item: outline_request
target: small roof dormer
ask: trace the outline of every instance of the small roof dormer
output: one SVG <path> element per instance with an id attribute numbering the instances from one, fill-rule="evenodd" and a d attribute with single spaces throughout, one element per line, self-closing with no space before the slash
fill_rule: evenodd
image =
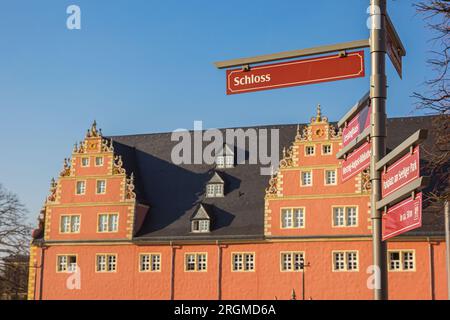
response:
<path id="1" fill-rule="evenodd" d="M 218 168 L 233 168 L 235 165 L 235 155 L 233 150 L 226 144 L 224 144 L 217 154 L 216 159 L 216 164 Z"/>
<path id="2" fill-rule="evenodd" d="M 224 181 L 218 172 L 214 172 L 213 176 L 212 177 L 208 182 L 206 186 L 206 197 L 208 198 L 223 197 L 224 195 L 224 187 L 225 183 Z"/>
<path id="3" fill-rule="evenodd" d="M 203 204 L 200 204 L 196 210 L 194 214 L 191 219 L 191 232 L 196 233 L 206 233 L 210 232 L 211 222 L 211 218 L 208 212 Z"/>

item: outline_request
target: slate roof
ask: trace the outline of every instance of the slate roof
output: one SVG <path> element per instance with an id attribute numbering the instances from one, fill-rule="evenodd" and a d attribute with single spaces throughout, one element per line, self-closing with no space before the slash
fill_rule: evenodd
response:
<path id="1" fill-rule="evenodd" d="M 153 240 L 182 239 L 264 239 L 264 199 L 269 177 L 260 174 L 260 165 L 246 164 L 238 164 L 234 168 L 218 169 L 215 165 L 197 164 L 174 165 L 171 160 L 171 150 L 178 142 L 171 141 L 171 133 L 146 134 L 110 137 L 114 140 L 115 151 L 122 156 L 127 173 L 134 172 L 136 181 L 136 193 L 139 201 L 150 204 L 151 208 L 141 228 L 135 236 L 137 238 Z M 431 129 L 432 116 L 396 118 L 388 120 L 388 135 L 387 148 L 392 149 L 410 135 L 420 128 Z M 204 204 L 213 220 L 211 232 L 206 235 L 190 233 L 190 221 L 200 203 Z M 424 212 L 424 226 L 419 229 L 408 234 L 430 234 L 443 231 L 443 216 L 438 210 L 429 208 Z M 280 149 L 280 160 L 282 148 L 291 146 L 296 133 L 297 124 L 285 125 L 263 126 L 253 127 L 258 131 L 264 129 L 279 129 Z M 225 198 L 205 198 L 205 186 L 213 176 L 217 170 L 225 183 Z M 433 135 L 431 131 L 425 146 L 432 147 Z"/>

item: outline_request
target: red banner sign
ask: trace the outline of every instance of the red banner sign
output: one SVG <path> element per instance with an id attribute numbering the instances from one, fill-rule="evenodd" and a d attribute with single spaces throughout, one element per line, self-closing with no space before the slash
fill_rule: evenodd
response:
<path id="1" fill-rule="evenodd" d="M 396 191 L 410 182 L 420 177 L 420 160 L 419 147 L 414 147 L 413 153 L 409 153 L 404 156 L 395 163 L 387 168 L 386 172 L 382 172 L 382 197 L 385 197 L 390 194 Z"/>
<path id="2" fill-rule="evenodd" d="M 387 214 L 383 218 L 382 237 L 383 241 L 411 230 L 422 227 L 422 193 L 417 193 L 415 199 L 409 198 L 398 204 L 388 209 Z"/>
<path id="3" fill-rule="evenodd" d="M 247 72 L 241 69 L 227 70 L 227 94 L 235 94 L 303 85 L 363 77 L 365 76 L 364 56 L 364 51 L 358 51 L 349 53 L 343 57 L 336 55 L 313 58 L 252 67 Z"/>
<path id="4" fill-rule="evenodd" d="M 360 134 L 367 128 L 370 126 L 370 121 L 371 107 L 367 106 L 356 116 L 351 120 L 343 130 L 342 136 L 343 138 L 343 147 L 347 146 L 350 143 Z"/>
<path id="5" fill-rule="evenodd" d="M 364 144 L 349 155 L 347 157 L 342 163 L 342 181 L 344 182 L 348 180 L 368 167 L 369 167 L 370 163 L 371 147 L 370 143 L 367 142 Z"/>

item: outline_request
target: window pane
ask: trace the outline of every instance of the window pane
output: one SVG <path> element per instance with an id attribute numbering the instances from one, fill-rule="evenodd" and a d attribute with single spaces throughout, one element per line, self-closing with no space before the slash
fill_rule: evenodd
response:
<path id="1" fill-rule="evenodd" d="M 414 256 L 413 252 L 403 252 L 403 269 L 406 270 L 413 270 L 414 268 Z"/>
<path id="2" fill-rule="evenodd" d="M 96 166 L 102 166 L 103 164 L 103 157 L 96 157 Z"/>
<path id="3" fill-rule="evenodd" d="M 334 266 L 335 270 L 339 271 L 344 270 L 345 270 L 345 260 L 344 253 L 340 252 L 338 252 L 333 254 L 334 256 Z"/>
<path id="4" fill-rule="evenodd" d="M 108 271 L 112 272 L 116 270 L 116 260 L 117 260 L 115 255 L 108 255 Z"/>
<path id="5" fill-rule="evenodd" d="M 148 255 L 141 255 L 140 258 L 140 271 L 149 271 L 150 265 L 150 256 Z"/>
<path id="6" fill-rule="evenodd" d="M 248 271 L 253 271 L 254 269 L 254 254 L 246 254 L 245 257 L 245 270 Z"/>
<path id="7" fill-rule="evenodd" d="M 193 254 L 188 254 L 190 255 L 186 255 L 186 270 L 191 271 L 195 271 L 195 255 Z"/>
<path id="8" fill-rule="evenodd" d="M 79 194 L 84 194 L 85 192 L 85 182 L 83 181 L 78 181 L 76 185 L 76 193 Z"/>
<path id="9" fill-rule="evenodd" d="M 156 254 L 157 255 L 153 255 L 151 256 L 152 262 L 152 271 L 160 271 L 160 264 L 161 260 L 160 255 Z"/>
<path id="10" fill-rule="evenodd" d="M 72 216 L 71 219 L 71 232 L 75 233 L 80 231 L 80 216 Z"/>
<path id="11" fill-rule="evenodd" d="M 344 226 L 344 208 L 340 207 L 335 207 L 337 208 L 333 208 L 333 215 L 334 225 L 337 226 Z"/>
<path id="12" fill-rule="evenodd" d="M 106 256 L 104 255 L 98 255 L 97 258 L 97 270 L 98 272 L 102 272 L 106 271 Z"/>
<path id="13" fill-rule="evenodd" d="M 114 232 L 118 231 L 118 215 L 116 214 L 113 214 L 109 215 L 109 230 L 110 232 Z"/>
<path id="14" fill-rule="evenodd" d="M 293 266 L 294 267 L 293 269 L 297 271 L 302 270 L 304 266 L 301 265 L 303 256 L 303 253 L 294 253 L 293 256 L 294 257 Z M 304 265 L 304 260 L 303 263 Z"/>
<path id="15" fill-rule="evenodd" d="M 197 257 L 198 263 L 197 268 L 198 266 L 198 271 L 203 271 L 207 269 L 206 258 L 206 254 L 198 254 Z"/>
<path id="16" fill-rule="evenodd" d="M 357 224 L 357 208 L 355 207 L 348 207 L 346 208 L 347 212 L 347 226 L 356 226 Z"/>
<path id="17" fill-rule="evenodd" d="M 102 194 L 106 192 L 106 181 L 104 180 L 101 180 L 97 181 L 97 192 L 98 194 Z"/>
<path id="18" fill-rule="evenodd" d="M 239 271 L 243 270 L 243 255 L 241 254 L 233 254 L 233 270 L 235 271 Z"/>
<path id="19" fill-rule="evenodd" d="M 301 208 L 294 210 L 293 224 L 294 228 L 302 228 L 304 225 L 304 216 L 303 209 Z"/>
<path id="20" fill-rule="evenodd" d="M 68 272 L 76 272 L 77 268 L 77 261 L 76 256 L 69 256 L 67 257 L 68 261 Z"/>
<path id="21" fill-rule="evenodd" d="M 61 272 L 65 272 L 67 269 L 67 256 L 58 256 L 58 271 Z"/>
<path id="22" fill-rule="evenodd" d="M 102 215 L 99 215 L 99 224 L 98 228 L 99 232 L 107 232 L 108 228 L 108 215 L 104 214 L 100 214 Z"/>
<path id="23" fill-rule="evenodd" d="M 357 254 L 356 252 L 347 252 L 347 269 L 350 270 L 356 270 L 358 269 L 358 265 Z"/>
<path id="24" fill-rule="evenodd" d="M 389 266 L 390 270 L 399 270 L 400 268 L 400 253 L 398 252 L 390 252 L 389 255 L 389 259 L 390 261 Z"/>
<path id="25" fill-rule="evenodd" d="M 61 223 L 60 230 L 62 233 L 66 233 L 70 232 L 70 217 L 68 216 L 62 216 L 61 219 Z"/>

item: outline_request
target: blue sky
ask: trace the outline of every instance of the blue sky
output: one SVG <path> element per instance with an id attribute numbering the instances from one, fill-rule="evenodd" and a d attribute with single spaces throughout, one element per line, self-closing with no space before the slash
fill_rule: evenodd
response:
<path id="1" fill-rule="evenodd" d="M 105 134 L 114 135 L 171 131 L 177 128 L 192 128 L 194 120 L 203 120 L 205 128 L 306 122 L 314 114 L 316 104 L 321 103 L 324 114 L 337 121 L 352 104 L 368 90 L 369 78 L 360 79 L 231 96 L 225 96 L 225 72 L 214 68 L 215 61 L 310 47 L 367 38 L 369 33 L 366 27 L 368 0 L 260 1 L 217 0 L 163 1 L 135 0 L 48 0 L 42 1 L 2 0 L 0 14 L 0 153 L 0 183 L 18 195 L 28 208 L 33 222 L 48 192 L 50 178 L 58 176 L 64 157 L 70 156 L 73 143 L 82 139 L 92 120 L 96 119 Z M 430 56 L 432 34 L 426 28 L 421 16 L 417 15 L 410 0 L 389 1 L 389 11 L 408 52 L 404 65 L 404 81 L 399 79 L 392 65 L 388 64 L 389 91 L 388 114 L 392 117 L 416 115 L 411 94 L 420 89 L 424 81 L 431 76 L 425 62 Z M 82 30 L 66 29 L 66 8 L 73 3 L 81 7 Z"/>

